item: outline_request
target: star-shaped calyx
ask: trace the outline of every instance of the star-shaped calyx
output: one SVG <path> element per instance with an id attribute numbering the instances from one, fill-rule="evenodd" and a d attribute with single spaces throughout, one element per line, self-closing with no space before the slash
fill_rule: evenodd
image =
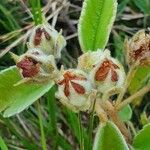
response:
<path id="1" fill-rule="evenodd" d="M 77 93 L 82 95 L 85 94 L 85 88 L 81 85 L 77 83 L 73 82 L 76 80 L 77 81 L 83 80 L 87 80 L 86 78 L 81 75 L 76 75 L 69 71 L 68 71 L 63 74 L 64 79 L 61 80 L 57 83 L 60 85 L 64 85 L 64 93 L 67 98 L 70 94 L 70 83 L 73 88 Z"/>

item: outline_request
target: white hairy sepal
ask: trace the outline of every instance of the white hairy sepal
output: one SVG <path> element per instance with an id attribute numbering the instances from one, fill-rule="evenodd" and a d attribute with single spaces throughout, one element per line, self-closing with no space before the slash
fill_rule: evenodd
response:
<path id="1" fill-rule="evenodd" d="M 86 78 L 86 80 L 70 80 L 73 82 L 77 84 L 82 86 L 85 90 L 85 92 L 84 94 L 80 94 L 75 90 L 70 82 L 69 83 L 69 92 L 70 92 L 69 96 L 66 96 L 64 91 L 65 89 L 65 85 L 58 85 L 58 93 L 57 91 L 56 96 L 60 101 L 61 103 L 67 107 L 75 112 L 82 111 L 86 111 L 91 109 L 91 106 L 93 102 L 93 97 L 91 98 L 92 91 L 92 87 L 89 79 L 87 74 L 80 70 L 74 69 L 69 69 L 71 70 L 67 70 L 78 76 L 78 75 Z M 64 78 L 62 75 L 59 80 L 63 80 Z M 65 70 L 64 73 L 66 72 Z"/>
<path id="2" fill-rule="evenodd" d="M 44 54 L 42 50 L 35 48 L 34 49 L 30 49 L 23 55 L 25 56 L 33 58 L 35 60 L 41 64 L 41 68 L 43 68 L 47 74 L 52 74 L 54 70 L 57 70 L 55 59 L 53 55 L 46 55 L 45 52 Z M 34 53 L 38 52 L 39 54 L 37 55 Z"/>
<path id="3" fill-rule="evenodd" d="M 55 58 L 60 58 L 61 56 L 61 51 L 66 45 L 66 41 L 64 37 L 62 35 L 62 31 L 59 32 L 59 33 L 47 23 L 44 24 L 40 25 L 38 25 L 36 26 L 31 33 L 30 37 L 29 38 L 28 47 L 29 49 L 36 48 L 40 48 L 45 53 L 49 55 L 54 55 Z M 38 29 L 45 29 L 45 30 L 48 34 L 50 38 L 50 40 L 47 40 L 44 34 L 42 34 L 41 39 L 41 41 L 39 45 L 35 45 L 34 42 L 35 37 L 36 33 L 37 28 Z"/>
<path id="4" fill-rule="evenodd" d="M 87 52 L 82 55 L 78 58 L 78 64 L 77 68 L 82 70 L 88 73 L 93 69 L 94 65 L 98 64 L 101 58 L 103 53 L 101 49 L 96 50 L 98 51 L 91 52 Z"/>
<path id="5" fill-rule="evenodd" d="M 110 56 L 110 51 L 106 49 L 101 56 L 98 64 L 96 64 L 94 68 L 91 71 L 89 77 L 93 87 L 99 92 L 104 93 L 108 91 L 113 88 L 118 88 L 123 86 L 125 79 L 126 76 L 125 73 L 124 69 L 122 65 L 119 61 L 115 59 Z M 99 68 L 106 59 L 111 61 L 119 67 L 120 68 L 116 69 L 115 70 L 118 76 L 118 81 L 116 82 L 112 82 L 111 77 L 111 72 L 110 70 L 105 80 L 103 81 L 96 81 L 95 78 L 96 72 L 97 72 Z"/>
<path id="6" fill-rule="evenodd" d="M 56 94 L 56 98 L 58 98 L 62 104 L 66 106 L 68 108 L 75 112 L 83 111 L 87 111 L 91 109 L 92 100 L 90 94 L 92 93 L 90 92 L 87 94 L 81 95 L 77 94 L 74 90 L 72 91 L 70 96 L 68 97 L 65 96 L 63 90 L 63 88 L 59 88 L 57 93 Z"/>

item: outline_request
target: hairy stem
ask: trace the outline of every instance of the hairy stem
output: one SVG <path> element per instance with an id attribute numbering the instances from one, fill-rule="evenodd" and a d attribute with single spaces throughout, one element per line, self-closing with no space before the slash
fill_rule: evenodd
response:
<path id="1" fill-rule="evenodd" d="M 131 137 L 130 133 L 123 122 L 121 120 L 118 115 L 117 111 L 113 105 L 112 106 L 111 102 L 107 101 L 101 101 L 101 105 L 102 107 L 105 111 L 105 113 L 106 111 L 108 115 L 116 125 L 122 133 L 123 134 L 125 138 L 128 143 L 131 143 Z"/>
<path id="2" fill-rule="evenodd" d="M 148 92 L 150 91 L 150 86 L 146 86 L 144 87 L 136 93 L 131 96 L 130 97 L 126 99 L 121 103 L 117 106 L 116 107 L 117 110 L 121 110 L 121 108 L 122 108 L 128 104 L 132 102 L 137 98 L 144 95 Z"/>
<path id="3" fill-rule="evenodd" d="M 99 102 L 100 100 L 101 99 L 96 99 L 95 106 L 95 112 L 97 113 L 97 117 L 98 116 L 101 123 L 104 123 L 108 121 L 108 118 L 106 113 L 101 106 Z"/>

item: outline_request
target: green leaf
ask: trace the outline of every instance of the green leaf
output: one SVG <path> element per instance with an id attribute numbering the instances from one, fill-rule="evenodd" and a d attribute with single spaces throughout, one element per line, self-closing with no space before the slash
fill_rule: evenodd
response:
<path id="1" fill-rule="evenodd" d="M 21 76 L 19 72 L 15 66 L 14 66 L 0 72 L 0 112 L 4 111 L 3 117 L 9 117 L 18 113 L 19 113 L 25 109 L 29 106 L 35 101 L 43 95 L 51 88 L 54 83 L 52 82 L 48 82 L 43 84 L 29 83 L 24 83 L 20 85 L 16 86 L 13 85 L 17 83 L 17 82 L 21 80 Z"/>
<path id="2" fill-rule="evenodd" d="M 108 41 L 111 30 L 116 16 L 117 6 L 117 1 L 115 0 L 85 0 L 83 4 L 83 8 L 81 14 L 78 27 L 79 41 L 83 52 L 85 52 L 89 50 L 95 51 L 98 49 L 104 49 Z"/>
<path id="3" fill-rule="evenodd" d="M 146 82 L 144 82 L 150 75 L 150 67 L 148 66 L 141 66 L 143 67 L 139 67 L 133 79 L 132 80 L 132 81 L 129 88 L 130 93 L 134 93 L 138 90 L 140 90 L 138 89 L 142 87 L 140 86 L 145 86 L 141 84 Z"/>
<path id="4" fill-rule="evenodd" d="M 129 121 L 131 119 L 132 115 L 132 110 L 130 106 L 131 105 L 129 105 L 125 106 L 121 111 L 120 109 L 119 115 L 122 121 Z"/>
<path id="5" fill-rule="evenodd" d="M 93 150 L 109 150 L 107 149 L 112 150 L 129 150 L 127 145 L 121 133 L 114 123 L 109 121 L 109 122 L 106 123 L 101 125 L 100 126 L 96 134 L 96 138 L 95 138 Z"/>
<path id="6" fill-rule="evenodd" d="M 149 150 L 150 148 L 150 124 L 146 125 L 145 125 L 143 129 L 136 135 L 133 141 L 133 146 L 135 149 L 136 150 Z"/>
<path id="7" fill-rule="evenodd" d="M 1 136 L 0 139 L 0 149 L 3 150 L 8 150 L 7 146 Z"/>
<path id="8" fill-rule="evenodd" d="M 135 93 L 140 89 L 146 85 L 147 83 L 148 78 L 149 80 L 150 74 L 150 67 L 148 66 L 143 66 L 138 68 L 134 77 L 132 80 L 128 89 L 131 95 Z M 141 102 L 143 98 L 142 96 L 140 97 L 139 97 L 132 103 L 135 105 L 139 105 Z"/>
<path id="9" fill-rule="evenodd" d="M 150 14 L 150 0 L 133 0 L 135 4 L 140 10 L 146 14 Z"/>

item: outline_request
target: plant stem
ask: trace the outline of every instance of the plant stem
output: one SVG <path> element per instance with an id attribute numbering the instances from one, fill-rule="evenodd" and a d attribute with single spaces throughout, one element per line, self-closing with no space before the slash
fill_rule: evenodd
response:
<path id="1" fill-rule="evenodd" d="M 96 99 L 95 106 L 95 112 L 97 113 L 97 117 L 98 116 L 101 123 L 104 123 L 108 121 L 108 119 L 107 115 L 101 106 L 99 102 L 100 100 L 101 99 Z"/>
<path id="2" fill-rule="evenodd" d="M 37 103 L 37 107 L 38 113 L 40 128 L 41 134 L 41 142 L 43 150 L 47 150 L 46 141 L 45 136 L 44 129 L 42 121 L 42 114 L 39 101 L 37 101 L 36 105 Z"/>
<path id="3" fill-rule="evenodd" d="M 121 110 L 121 108 L 122 108 L 128 104 L 132 102 L 137 98 L 144 95 L 148 92 L 150 91 L 150 86 L 146 86 L 140 90 L 128 98 L 126 99 L 121 103 L 117 106 L 116 107 L 117 110 Z"/>
<path id="4" fill-rule="evenodd" d="M 128 73 L 124 84 L 123 89 L 120 93 L 116 101 L 115 107 L 116 106 L 120 104 L 127 90 L 127 89 L 131 82 L 133 78 L 134 77 L 137 70 L 137 64 L 139 63 L 135 63 L 135 65 L 132 65 Z"/>
<path id="5" fill-rule="evenodd" d="M 121 120 L 119 117 L 117 112 L 115 108 L 111 103 L 112 102 L 106 101 L 101 101 L 100 104 L 104 110 L 109 116 L 119 129 L 121 131 L 125 138 L 128 143 L 131 143 L 131 136 L 128 130 L 125 125 Z"/>

